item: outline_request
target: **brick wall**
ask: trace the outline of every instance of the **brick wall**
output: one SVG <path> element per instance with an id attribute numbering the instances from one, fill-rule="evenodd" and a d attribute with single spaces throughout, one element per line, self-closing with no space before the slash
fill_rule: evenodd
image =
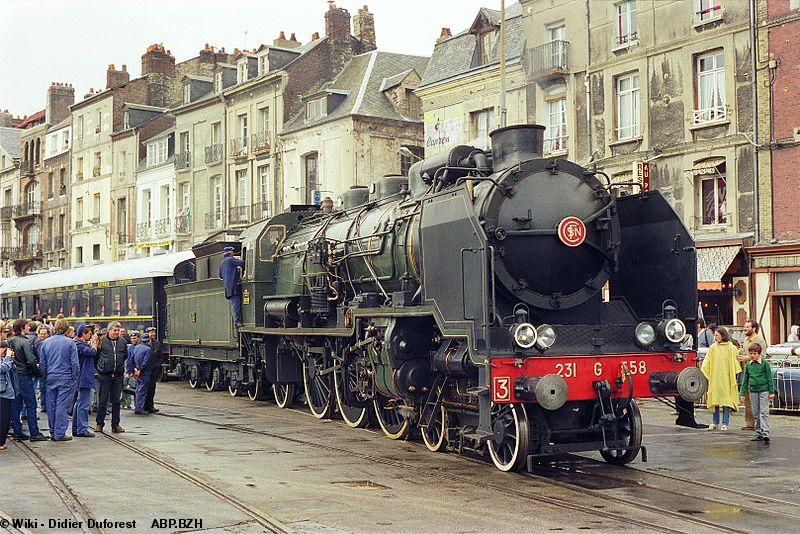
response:
<path id="1" fill-rule="evenodd" d="M 775 0 L 768 3 L 768 11 L 771 21 L 779 23 L 769 28 L 769 47 L 770 59 L 777 60 L 772 87 L 771 140 L 775 143 L 771 151 L 772 183 L 772 209 L 774 238 L 780 241 L 795 240 L 800 239 L 800 177 L 796 169 L 800 160 L 800 144 L 794 140 L 794 130 L 800 127 L 800 54 L 800 3 L 796 0 Z"/>

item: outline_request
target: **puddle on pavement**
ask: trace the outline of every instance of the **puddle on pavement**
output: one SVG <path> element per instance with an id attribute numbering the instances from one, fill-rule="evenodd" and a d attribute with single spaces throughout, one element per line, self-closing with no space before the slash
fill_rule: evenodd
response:
<path id="1" fill-rule="evenodd" d="M 358 480 L 354 481 L 335 481 L 330 483 L 334 485 L 354 489 L 392 489 L 391 487 L 368 480 Z"/>

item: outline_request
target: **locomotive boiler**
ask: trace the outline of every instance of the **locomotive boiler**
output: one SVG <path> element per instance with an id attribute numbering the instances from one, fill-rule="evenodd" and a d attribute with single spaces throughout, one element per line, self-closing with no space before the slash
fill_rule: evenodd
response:
<path id="1" fill-rule="evenodd" d="M 543 126 L 520 124 L 491 132 L 491 151 L 463 145 L 413 164 L 408 176 L 387 176 L 366 187 L 356 186 L 343 194 L 340 208 L 297 207 L 250 228 L 243 234 L 245 325 L 239 329 L 240 361 L 206 362 L 236 392 L 241 386 L 257 398 L 270 383 L 279 406 L 289 406 L 302 390 L 315 417 L 329 417 L 336 411 L 353 428 L 376 422 L 388 437 L 399 440 L 418 430 L 428 449 L 485 452 L 500 470 L 518 469 L 537 457 L 568 451 L 598 450 L 609 463 L 628 464 L 642 449 L 642 422 L 635 398 L 676 395 L 692 403 L 704 394 L 707 384 L 696 366 L 696 353 L 684 341 L 695 326 L 697 305 L 695 248 L 690 234 L 657 190 L 618 198 L 606 177 L 567 160 L 542 156 Z"/>

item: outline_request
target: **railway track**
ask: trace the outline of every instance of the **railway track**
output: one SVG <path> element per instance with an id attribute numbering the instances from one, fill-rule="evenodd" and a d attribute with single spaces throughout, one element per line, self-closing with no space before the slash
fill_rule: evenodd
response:
<path id="1" fill-rule="evenodd" d="M 480 487 L 509 497 L 530 499 L 539 502 L 547 503 L 556 507 L 579 511 L 621 523 L 662 532 L 685 532 L 651 520 L 636 518 L 631 515 L 645 510 L 654 516 L 673 518 L 685 524 L 713 531 L 738 533 L 746 531 L 678 511 L 650 504 L 644 505 L 627 498 L 610 495 L 546 477 L 527 473 L 519 476 L 539 482 L 540 486 L 521 489 L 481 480 Z M 202 417 L 171 413 L 162 413 L 161 416 L 210 425 L 228 430 L 253 435 L 260 435 L 300 445 L 323 449 L 332 452 L 402 469 L 411 472 L 445 480 L 474 484 L 476 479 L 447 471 L 438 472 L 404 461 L 371 454 L 335 445 L 286 436 L 233 423 L 222 422 Z M 547 488 L 556 485 L 585 499 L 566 499 L 548 495 Z M 604 505 L 609 502 L 617 503 L 624 511 L 617 512 L 598 509 L 598 502 Z M 208 406 L 201 406 L 178 403 L 162 403 L 174 407 L 208 410 Z M 489 468 L 482 460 L 460 456 L 458 458 Z M 227 412 L 238 415 L 254 415 L 249 413 L 237 412 Z M 763 511 L 752 509 L 751 513 L 763 513 Z M 275 416 L 281 419 L 292 419 L 288 417 Z M 730 507 L 741 505 L 730 503 Z"/>
<path id="2" fill-rule="evenodd" d="M 31 461 L 37 468 L 62 501 L 67 509 L 76 521 L 80 521 L 83 526 L 81 531 L 102 534 L 103 530 L 96 527 L 89 528 L 88 523 L 96 521 L 91 512 L 78 495 L 48 461 L 34 448 L 26 442 L 19 442 L 15 441 L 14 443 Z"/>
<path id="3" fill-rule="evenodd" d="M 133 443 L 129 440 L 122 439 L 108 434 L 102 434 L 109 440 L 156 464 L 177 476 L 191 483 L 241 511 L 270 532 L 278 534 L 291 533 L 293 529 L 258 509 L 229 494 L 218 489 L 189 472 L 163 460 L 148 450 Z"/>

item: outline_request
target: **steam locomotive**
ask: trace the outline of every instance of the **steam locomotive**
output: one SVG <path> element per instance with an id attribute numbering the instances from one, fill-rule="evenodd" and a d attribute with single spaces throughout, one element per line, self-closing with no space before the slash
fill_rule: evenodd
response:
<path id="1" fill-rule="evenodd" d="M 659 191 L 649 191 L 617 198 L 607 177 L 563 159 L 542 156 L 544 126 L 520 124 L 491 132 L 491 152 L 463 145 L 413 164 L 408 176 L 386 176 L 367 187 L 355 186 L 343 194 L 341 208 L 300 206 L 249 227 L 233 242 L 206 243 L 196 248 L 197 280 L 167 287 L 168 339 L 174 373 L 189 378 L 190 384 L 263 399 L 270 385 L 278 406 L 289 407 L 302 391 L 312 415 L 324 419 L 338 412 L 347 425 L 358 428 L 374 421 L 390 439 L 404 439 L 417 430 L 428 449 L 485 453 L 500 471 L 517 470 L 538 457 L 564 452 L 597 450 L 607 462 L 620 465 L 633 461 L 642 449 L 642 420 L 635 398 L 676 395 L 691 403 L 704 395 L 708 383 L 696 366 L 696 352 L 682 345 L 697 321 L 696 256 L 692 237 Z M 236 330 L 219 313 L 227 308 L 216 271 L 222 246 L 237 245 L 246 264 L 241 277 L 245 325 Z"/>

